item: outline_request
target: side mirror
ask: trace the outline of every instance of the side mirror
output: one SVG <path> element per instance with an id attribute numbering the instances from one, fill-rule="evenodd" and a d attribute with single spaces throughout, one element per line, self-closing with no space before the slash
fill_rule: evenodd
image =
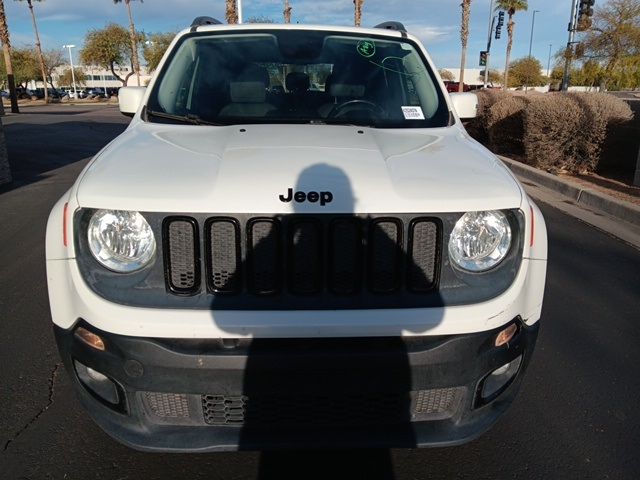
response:
<path id="1" fill-rule="evenodd" d="M 469 119 L 477 117 L 478 99 L 474 93 L 451 93 L 450 97 L 457 114 L 462 119 Z"/>
<path id="2" fill-rule="evenodd" d="M 141 105 L 146 91 L 146 87 L 121 87 L 118 92 L 118 102 L 121 113 L 127 116 L 133 117 Z"/>

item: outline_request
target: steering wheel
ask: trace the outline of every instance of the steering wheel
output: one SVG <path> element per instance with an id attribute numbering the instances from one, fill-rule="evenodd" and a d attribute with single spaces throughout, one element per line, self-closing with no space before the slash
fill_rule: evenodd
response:
<path id="1" fill-rule="evenodd" d="M 373 114 L 378 114 L 379 117 L 386 117 L 386 111 L 379 105 L 370 101 L 358 99 L 347 101 L 333 108 L 327 118 L 338 118 L 343 116 L 351 111 L 358 110 L 366 110 Z"/>

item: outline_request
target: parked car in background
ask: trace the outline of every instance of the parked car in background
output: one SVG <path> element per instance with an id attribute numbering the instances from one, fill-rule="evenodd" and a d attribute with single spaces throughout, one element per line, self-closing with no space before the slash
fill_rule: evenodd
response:
<path id="1" fill-rule="evenodd" d="M 70 99 L 77 99 L 75 98 L 82 99 L 87 98 L 87 95 L 88 96 L 86 91 L 82 89 L 78 89 L 75 91 L 72 89 L 68 89 L 70 90 L 66 90 L 66 94 L 68 95 Z"/>
<path id="2" fill-rule="evenodd" d="M 87 93 L 89 98 L 108 98 L 108 95 L 103 88 L 97 87 L 92 88 L 88 89 Z"/>
<path id="3" fill-rule="evenodd" d="M 63 92 L 53 88 L 48 88 L 47 90 L 49 98 L 54 99 L 59 99 L 66 95 Z M 44 97 L 44 88 L 36 88 L 36 89 L 32 91 L 32 92 L 37 99 L 43 99 Z"/>
<path id="4" fill-rule="evenodd" d="M 30 99 L 36 96 L 35 95 L 30 89 L 26 89 L 22 87 L 17 87 L 16 90 L 16 95 L 18 99 Z"/>
<path id="5" fill-rule="evenodd" d="M 449 93 L 454 93 L 459 92 L 459 82 L 455 81 L 453 81 L 445 80 L 444 83 L 446 88 Z M 469 84 L 464 83 L 463 86 L 463 92 L 468 92 L 472 90 L 471 86 L 467 85 Z"/>

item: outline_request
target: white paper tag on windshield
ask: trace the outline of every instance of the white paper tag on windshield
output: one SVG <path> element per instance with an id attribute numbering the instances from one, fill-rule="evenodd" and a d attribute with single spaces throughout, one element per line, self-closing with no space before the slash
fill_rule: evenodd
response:
<path id="1" fill-rule="evenodd" d="M 401 108 L 403 112 L 405 119 L 410 120 L 424 120 L 425 118 L 422 110 L 420 106 L 402 106 Z"/>

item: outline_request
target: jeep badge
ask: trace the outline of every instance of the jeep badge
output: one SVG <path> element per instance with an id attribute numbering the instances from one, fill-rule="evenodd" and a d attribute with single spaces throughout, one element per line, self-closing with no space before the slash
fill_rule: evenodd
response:
<path id="1" fill-rule="evenodd" d="M 319 201 L 321 206 L 325 205 L 332 202 L 333 198 L 332 192 L 326 191 L 321 192 L 311 191 L 307 193 L 300 191 L 294 193 L 292 188 L 288 188 L 286 196 L 284 195 L 279 195 L 280 202 L 287 203 L 292 202 L 292 198 L 297 203 L 302 203 L 306 201 L 311 203 L 315 203 Z"/>

